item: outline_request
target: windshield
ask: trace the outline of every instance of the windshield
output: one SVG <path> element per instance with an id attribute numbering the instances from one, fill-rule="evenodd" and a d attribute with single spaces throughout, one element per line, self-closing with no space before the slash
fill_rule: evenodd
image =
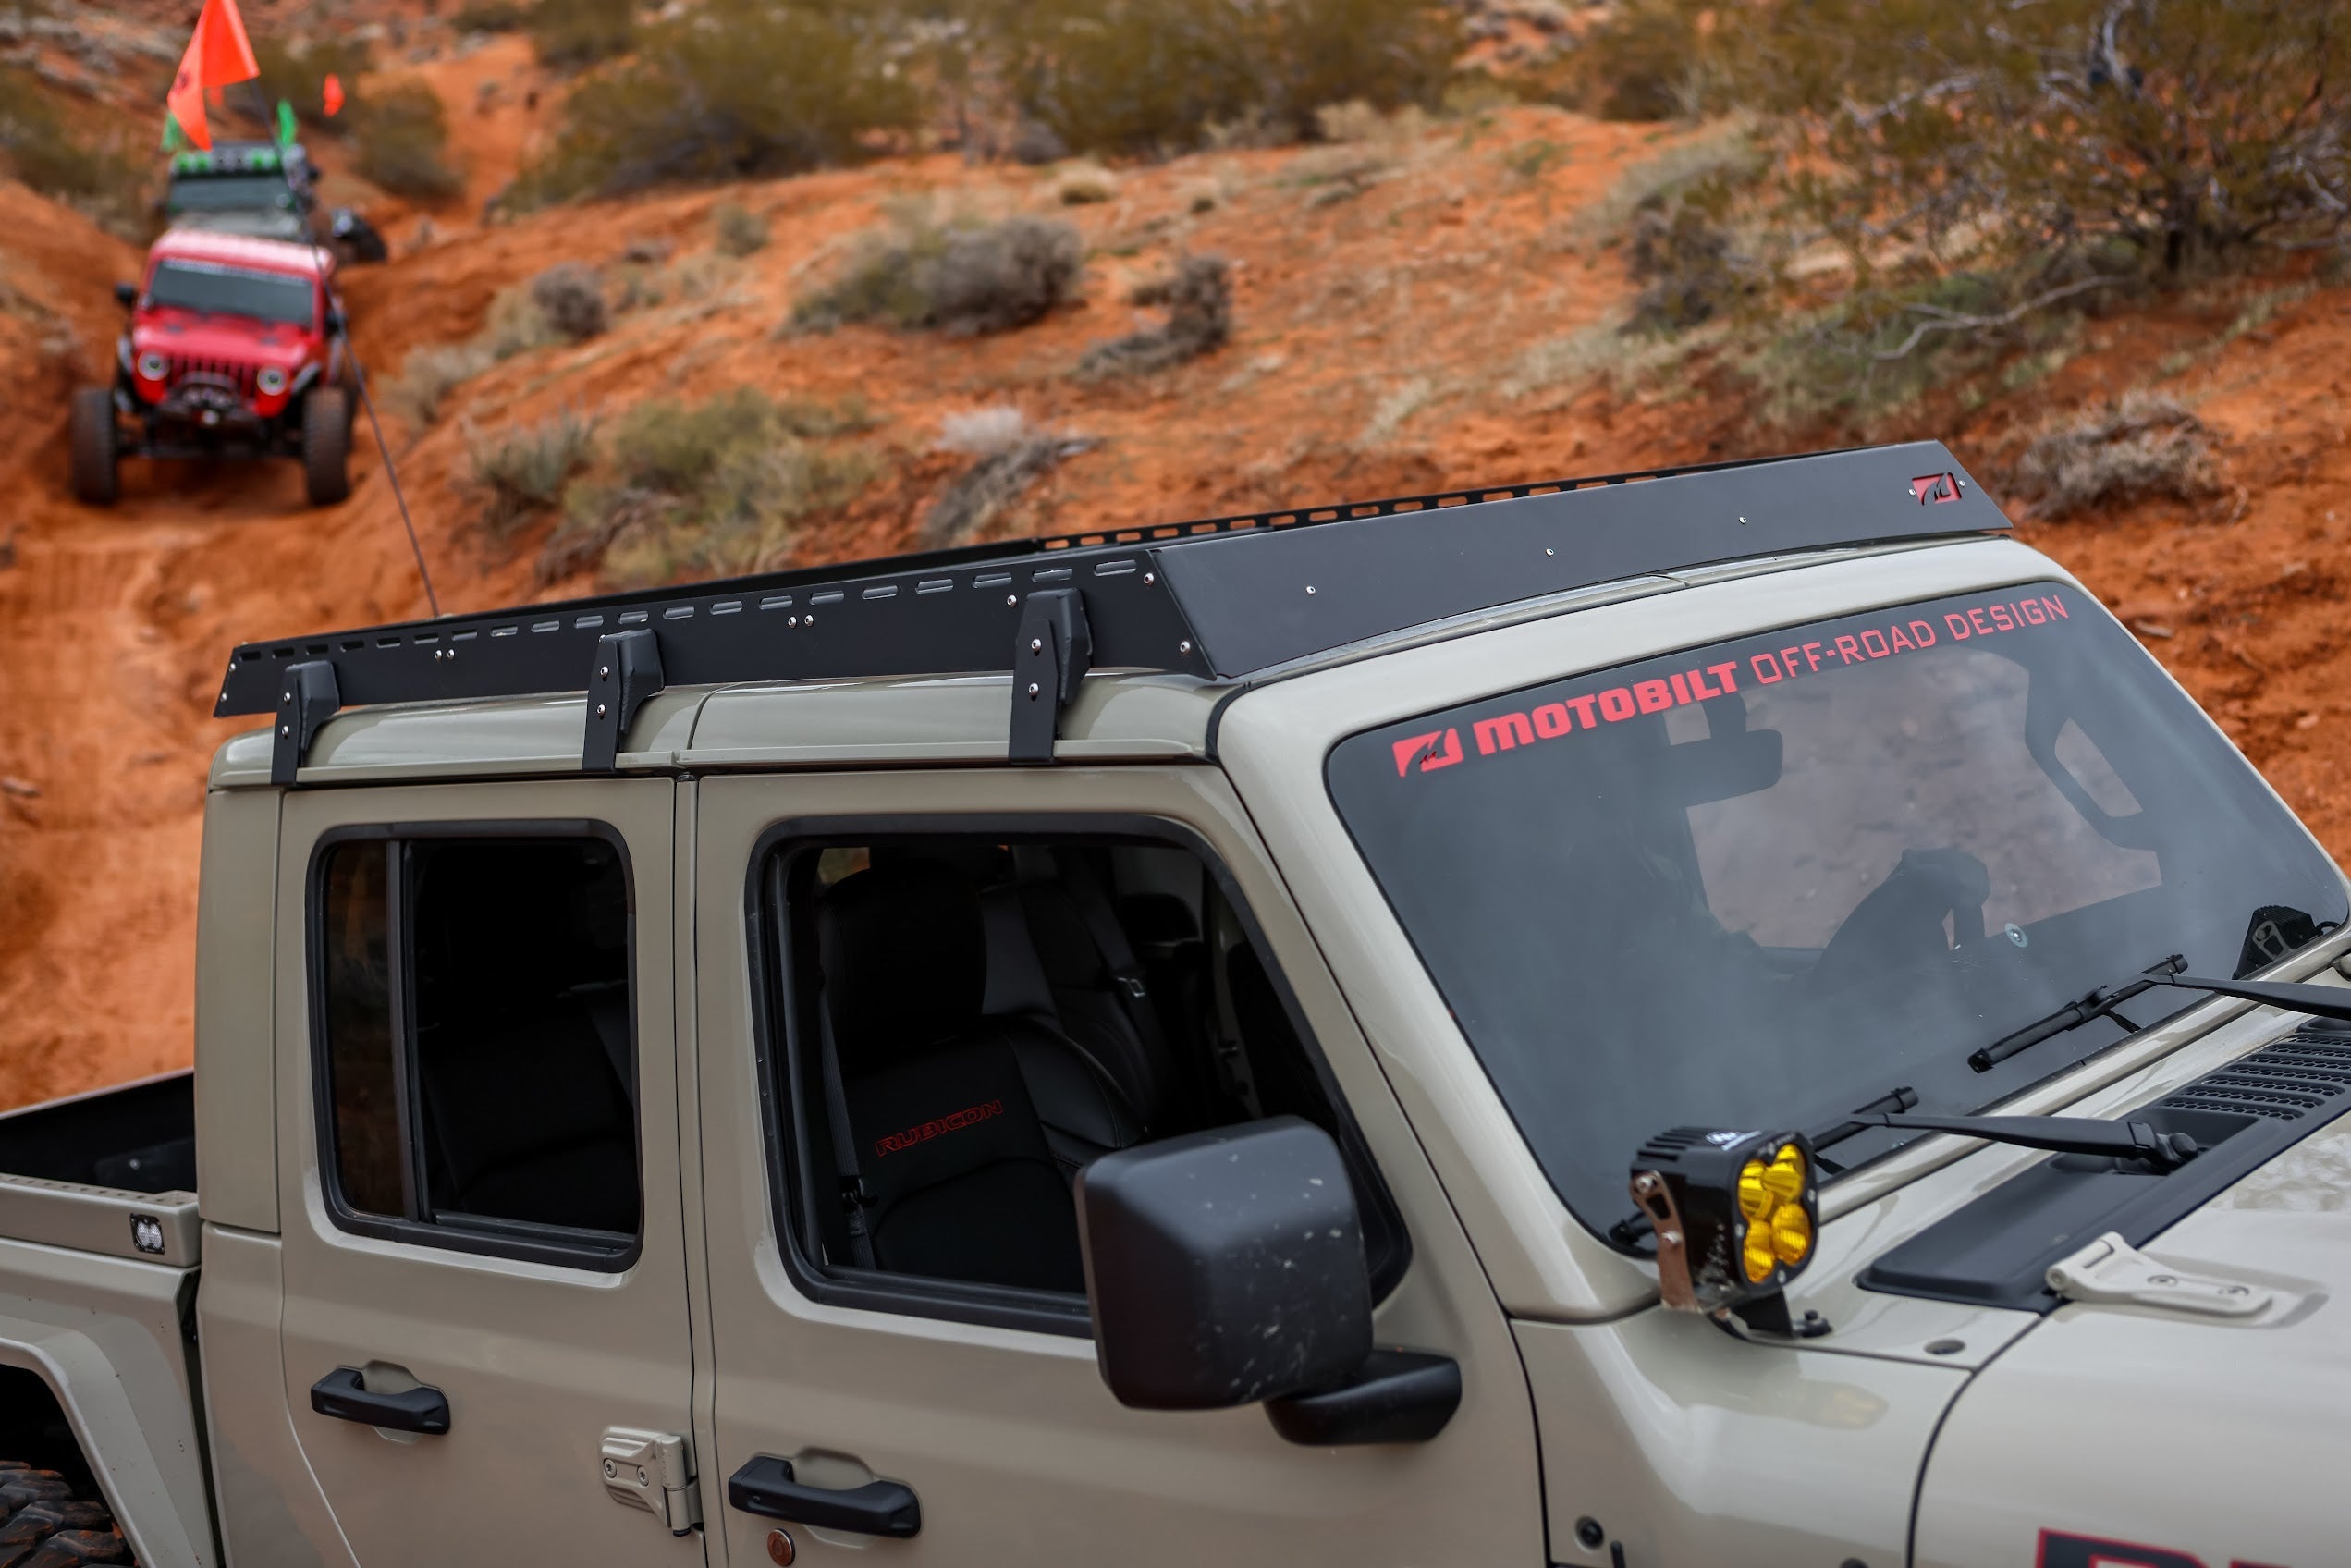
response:
<path id="1" fill-rule="evenodd" d="M 2083 995 L 2180 951 L 2193 972 L 2238 974 L 2264 966 L 2345 918 L 2345 883 L 2320 849 L 2130 636 L 2075 588 L 2047 582 L 1823 622 L 1520 691 L 1352 737 L 1333 750 L 1327 773 L 1337 806 L 1435 981 L 1555 1188 L 1596 1231 L 1627 1212 L 1627 1166 L 1646 1137 L 1678 1125 L 1814 1130 L 1900 1084 L 1914 1087 L 1926 1112 L 1972 1112 L 2124 1037 L 2126 1024 L 2101 1019 L 1978 1075 L 1966 1053 Z M 1918 1134 L 1876 1130 L 1838 1145 L 1833 1165 L 1846 1169 Z M 2121 1010 L 2140 1027 L 2201 998 L 2198 992 L 2152 991 Z"/>
<path id="2" fill-rule="evenodd" d="M 148 282 L 147 298 L 150 305 L 239 315 L 260 320 L 308 326 L 313 323 L 315 288 L 310 279 L 185 261 L 166 260 L 158 263 Z"/>
<path id="3" fill-rule="evenodd" d="M 183 177 L 173 179 L 167 189 L 166 208 L 172 213 L 229 211 L 254 209 L 293 209 L 295 197 L 285 177 L 273 173 L 269 175 Z"/>

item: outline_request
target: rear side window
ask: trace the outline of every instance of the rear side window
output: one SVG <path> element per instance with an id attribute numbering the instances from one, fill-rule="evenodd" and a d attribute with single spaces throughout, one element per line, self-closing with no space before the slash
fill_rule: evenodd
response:
<path id="1" fill-rule="evenodd" d="M 618 844 L 602 837 L 413 838 L 373 834 L 330 844 L 315 883 L 315 949 L 321 1138 L 338 1220 L 352 1230 L 471 1249 L 625 1261 L 641 1229 L 628 869 Z"/>

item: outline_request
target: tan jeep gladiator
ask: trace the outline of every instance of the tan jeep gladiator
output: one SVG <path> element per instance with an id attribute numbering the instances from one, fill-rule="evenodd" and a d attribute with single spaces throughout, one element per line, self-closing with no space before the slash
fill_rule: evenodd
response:
<path id="1" fill-rule="evenodd" d="M 1235 1565 L 2313 1568 L 2351 1560 L 2351 1008 L 2345 876 L 2222 735 L 2075 579 L 2026 546 L 1945 448 L 1928 444 L 1107 533 L 255 643 L 234 650 L 217 710 L 268 717 L 217 753 L 205 819 L 194 1071 L 0 1117 L 0 1563 Z"/>

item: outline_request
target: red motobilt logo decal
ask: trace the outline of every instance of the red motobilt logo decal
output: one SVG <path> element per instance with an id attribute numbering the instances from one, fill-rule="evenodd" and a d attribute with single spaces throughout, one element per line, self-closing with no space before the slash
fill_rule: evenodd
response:
<path id="1" fill-rule="evenodd" d="M 884 1157 L 911 1148 L 949 1133 L 966 1128 L 1004 1114 L 1003 1101 L 999 1098 L 975 1105 L 875 1141 L 876 1155 Z"/>
<path id="2" fill-rule="evenodd" d="M 2207 1568 L 2206 1560 L 2189 1552 L 2133 1542 L 2081 1536 L 2044 1529 L 2040 1532 L 2035 1568 Z M 2232 1558 L 2228 1568 L 2265 1568 L 2260 1564 Z"/>
<path id="3" fill-rule="evenodd" d="M 1707 664 L 1475 721 L 1470 725 L 1470 747 L 1464 748 L 1459 726 L 1405 737 L 1391 742 L 1397 775 L 1425 774 L 1482 757 L 1741 691 L 1743 680 L 1750 690 L 1841 667 L 1863 664 L 1953 643 L 2028 630 L 2070 618 L 2063 596 L 2054 594 L 1978 604 L 1963 609 L 1897 619 L 1824 640 L 1809 640 L 1726 661 Z"/>

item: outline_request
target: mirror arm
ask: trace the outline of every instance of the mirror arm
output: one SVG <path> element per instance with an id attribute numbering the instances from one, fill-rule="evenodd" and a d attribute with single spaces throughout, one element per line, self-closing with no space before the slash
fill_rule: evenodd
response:
<path id="1" fill-rule="evenodd" d="M 1440 1433 L 1456 1411 L 1463 1396 L 1459 1363 L 1446 1355 L 1396 1349 L 1378 1349 L 1344 1382 L 1329 1389 L 1267 1401 L 1265 1405 L 1274 1428 L 1285 1440 L 1304 1446 L 1322 1447 L 1429 1441 Z"/>

